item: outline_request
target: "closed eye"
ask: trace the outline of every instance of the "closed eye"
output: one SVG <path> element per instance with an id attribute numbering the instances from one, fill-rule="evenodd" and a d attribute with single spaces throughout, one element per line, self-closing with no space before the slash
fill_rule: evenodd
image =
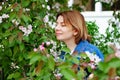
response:
<path id="1" fill-rule="evenodd" d="M 56 22 L 55 26 L 61 25 L 61 27 L 66 27 L 65 23 L 63 22 L 60 23 Z"/>

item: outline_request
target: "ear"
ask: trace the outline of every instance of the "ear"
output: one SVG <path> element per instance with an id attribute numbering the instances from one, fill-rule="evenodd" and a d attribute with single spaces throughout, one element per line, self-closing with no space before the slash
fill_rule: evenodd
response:
<path id="1" fill-rule="evenodd" d="M 78 32 L 75 28 L 73 31 L 75 32 L 73 34 L 74 36 L 78 34 Z"/>

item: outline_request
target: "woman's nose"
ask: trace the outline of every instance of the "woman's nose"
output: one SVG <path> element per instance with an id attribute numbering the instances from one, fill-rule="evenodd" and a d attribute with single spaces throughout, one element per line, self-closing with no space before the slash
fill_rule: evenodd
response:
<path id="1" fill-rule="evenodd" d="M 56 25 L 55 29 L 58 30 L 59 30 L 61 26 L 59 25 L 60 24 Z"/>

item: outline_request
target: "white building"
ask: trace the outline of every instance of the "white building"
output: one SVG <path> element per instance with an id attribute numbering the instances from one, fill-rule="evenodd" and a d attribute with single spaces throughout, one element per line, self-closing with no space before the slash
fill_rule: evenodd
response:
<path id="1" fill-rule="evenodd" d="M 86 12 L 81 12 L 85 18 L 86 21 L 95 21 L 98 26 L 99 26 L 99 30 L 101 34 L 104 34 L 106 29 L 108 26 L 108 21 L 113 18 L 113 11 L 84 11 Z"/>

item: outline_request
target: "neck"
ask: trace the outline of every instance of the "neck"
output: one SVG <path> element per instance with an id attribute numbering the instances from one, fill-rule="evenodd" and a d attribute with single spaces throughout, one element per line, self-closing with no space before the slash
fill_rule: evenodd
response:
<path id="1" fill-rule="evenodd" d="M 65 42 L 65 43 L 70 50 L 71 51 L 73 51 L 75 48 L 77 44 L 76 45 L 75 41 L 69 41 Z"/>

